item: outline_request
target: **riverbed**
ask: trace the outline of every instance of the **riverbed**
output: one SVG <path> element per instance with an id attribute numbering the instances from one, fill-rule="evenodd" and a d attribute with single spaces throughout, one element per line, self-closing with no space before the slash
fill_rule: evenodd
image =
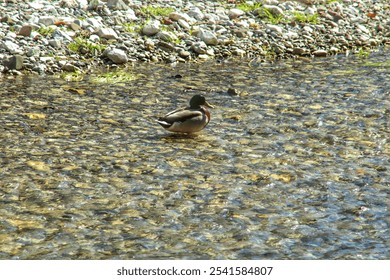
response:
<path id="1" fill-rule="evenodd" d="M 80 80 L 68 81 L 60 77 L 27 75 L 1 78 L 0 150 L 0 259 L 389 259 L 390 151 L 389 111 L 390 105 L 389 50 L 371 54 L 368 58 L 341 56 L 314 59 L 288 60 L 273 63 L 254 61 L 167 65 L 155 64 L 135 64 L 125 71 L 135 74 L 133 79 L 114 83 L 102 82 L 87 76 Z M 187 104 L 192 95 L 201 93 L 216 107 L 211 110 L 211 122 L 201 133 L 192 136 L 171 134 L 154 122 L 155 117 Z"/>

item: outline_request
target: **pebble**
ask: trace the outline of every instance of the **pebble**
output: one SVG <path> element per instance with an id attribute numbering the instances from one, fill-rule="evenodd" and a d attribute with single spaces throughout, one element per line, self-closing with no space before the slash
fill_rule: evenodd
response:
<path id="1" fill-rule="evenodd" d="M 21 70 L 23 67 L 23 57 L 20 55 L 14 55 L 4 61 L 4 64 L 8 69 L 13 70 Z"/>
<path id="2" fill-rule="evenodd" d="M 245 14 L 245 12 L 240 9 L 232 8 L 234 9 L 230 9 L 228 13 L 229 18 L 231 19 L 235 19 Z"/>
<path id="3" fill-rule="evenodd" d="M 358 0 L 354 1 L 348 0 L 329 3 L 325 1 L 297 1 L 263 0 L 263 6 L 254 11 L 244 11 L 238 6 L 239 1 L 197 1 L 190 0 L 172 1 L 159 0 L 153 1 L 153 7 L 172 7 L 174 11 L 164 15 L 151 15 L 140 10 L 152 5 L 146 1 L 112 0 L 68 0 L 56 1 L 42 0 L 31 2 L 9 0 L 13 9 L 0 4 L 0 58 L 6 66 L 0 66 L 0 72 L 15 71 L 34 71 L 42 74 L 60 71 L 78 71 L 91 66 L 91 64 L 104 65 L 108 60 L 118 65 L 131 61 L 183 62 L 199 59 L 203 60 L 218 57 L 238 56 L 248 58 L 267 55 L 264 45 L 274 51 L 276 58 L 286 58 L 298 56 L 326 56 L 362 47 L 379 48 L 389 44 L 390 11 L 386 0 L 368 1 Z M 70 51 L 68 47 L 71 42 L 77 42 L 77 37 L 99 46 L 107 51 L 96 50 L 93 54 L 85 48 L 80 48 L 78 52 Z M 310 15 L 318 14 L 318 23 L 298 22 L 292 16 L 296 11 Z M 283 18 L 282 22 L 271 22 L 264 10 L 266 8 L 273 16 Z M 61 64 L 53 58 L 53 48 L 57 57 L 61 57 Z M 259 1 L 245 1 L 248 6 L 254 5 Z M 130 26 L 135 26 L 131 32 L 126 29 Z M 375 11 L 375 17 L 366 16 Z M 21 64 L 19 56 L 24 57 Z M 77 65 L 72 61 L 80 61 Z"/>
<path id="4" fill-rule="evenodd" d="M 160 31 L 160 22 L 156 20 L 154 20 L 154 21 L 146 23 L 144 27 L 142 29 L 142 33 L 147 36 L 152 36 L 156 34 Z"/>
<path id="5" fill-rule="evenodd" d="M 110 60 L 116 64 L 123 64 L 127 62 L 128 60 L 128 58 L 125 52 L 121 49 L 113 48 L 115 49 L 112 49 L 108 50 L 105 54 Z"/>
<path id="6" fill-rule="evenodd" d="M 213 32 L 207 30 L 201 29 L 200 28 L 197 36 L 207 45 L 216 45 L 218 44 L 218 40 L 216 36 Z"/>

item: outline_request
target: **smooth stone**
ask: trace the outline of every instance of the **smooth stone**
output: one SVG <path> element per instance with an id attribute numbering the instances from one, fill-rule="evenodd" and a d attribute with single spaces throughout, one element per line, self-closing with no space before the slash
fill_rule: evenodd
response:
<path id="1" fill-rule="evenodd" d="M 113 49 L 111 49 L 106 52 L 106 56 L 113 62 L 117 64 L 122 64 L 127 62 L 128 60 L 128 58 L 126 54 L 123 50 L 115 48 Z"/>
<path id="2" fill-rule="evenodd" d="M 267 9 L 272 15 L 277 16 L 283 16 L 284 14 L 283 10 L 279 7 L 275 5 L 263 5 L 262 9 Z"/>
<path id="3" fill-rule="evenodd" d="M 113 10 L 126 10 L 130 8 L 121 0 L 108 0 L 106 6 L 107 4 L 107 7 Z"/>
<path id="4" fill-rule="evenodd" d="M 15 55 L 4 61 L 4 66 L 8 67 L 8 69 L 13 70 L 21 70 L 23 67 L 23 57 L 20 55 Z"/>
<path id="5" fill-rule="evenodd" d="M 59 30 L 61 29 L 57 29 L 53 32 L 52 37 L 55 39 L 65 40 L 70 42 L 73 41 L 72 37 L 66 32 L 68 31 Z"/>
<path id="6" fill-rule="evenodd" d="M 60 48 L 61 46 L 61 41 L 58 39 L 52 39 L 48 40 L 49 45 L 55 48 Z"/>
<path id="7" fill-rule="evenodd" d="M 186 21 L 190 24 L 192 24 L 196 22 L 196 20 L 188 15 L 188 14 L 185 13 L 173 12 L 170 15 L 169 13 L 169 18 L 175 21 L 179 21 L 177 20 L 182 19 Z"/>
<path id="8" fill-rule="evenodd" d="M 191 53 L 187 51 L 183 50 L 182 50 L 178 53 L 179 55 L 179 56 L 183 58 L 187 58 L 190 57 Z"/>
<path id="9" fill-rule="evenodd" d="M 117 33 L 111 28 L 101 28 L 97 31 L 97 35 L 101 38 L 108 39 L 117 39 L 118 37 Z"/>
<path id="10" fill-rule="evenodd" d="M 205 17 L 203 13 L 198 7 L 194 6 L 192 7 L 191 7 L 187 14 L 191 17 L 196 19 L 200 21 L 204 19 L 204 17 Z"/>
<path id="11" fill-rule="evenodd" d="M 26 54 L 28 57 L 39 56 L 40 54 L 40 48 L 38 47 L 31 47 L 33 48 L 29 48 Z"/>
<path id="12" fill-rule="evenodd" d="M 38 23 L 46 26 L 54 25 L 55 21 L 55 17 L 51 16 L 44 16 L 39 18 Z"/>
<path id="13" fill-rule="evenodd" d="M 87 26 L 91 26 L 95 29 L 101 28 L 102 26 L 101 21 L 100 23 L 97 19 L 93 18 L 88 18 L 86 21 Z"/>
<path id="14" fill-rule="evenodd" d="M 206 43 L 202 41 L 197 41 L 199 42 L 194 42 L 191 47 L 194 52 L 198 54 L 205 54 L 207 51 L 207 47 Z"/>
<path id="15" fill-rule="evenodd" d="M 160 22 L 156 20 L 154 20 L 154 21 L 146 23 L 142 29 L 142 33 L 147 36 L 152 36 L 156 34 L 160 31 Z"/>
<path id="16" fill-rule="evenodd" d="M 177 36 L 173 33 L 168 31 L 162 31 L 158 32 L 156 36 L 161 40 L 168 42 L 171 42 L 177 40 Z"/>
<path id="17" fill-rule="evenodd" d="M 80 67 L 79 69 L 77 66 L 67 63 L 65 64 L 60 68 L 63 70 L 69 72 L 75 72 L 80 71 Z"/>
<path id="18" fill-rule="evenodd" d="M 133 21 L 138 20 L 138 18 L 135 14 L 134 10 L 133 10 L 129 8 L 125 11 L 124 17 L 125 16 L 126 21 Z"/>
<path id="19" fill-rule="evenodd" d="M 200 29 L 197 35 L 202 41 L 208 45 L 216 45 L 218 44 L 218 40 L 216 36 L 213 32 L 207 30 L 201 29 Z"/>
<path id="20" fill-rule="evenodd" d="M 16 54 L 21 52 L 21 50 L 18 44 L 12 42 L 8 40 L 3 40 L 5 41 L 1 42 L 0 47 L 6 50 L 12 54 Z"/>
<path id="21" fill-rule="evenodd" d="M 293 52 L 292 53 L 296 55 L 301 55 L 307 52 L 306 51 L 304 48 L 296 47 L 297 48 L 293 48 Z"/>
<path id="22" fill-rule="evenodd" d="M 19 31 L 19 33 L 18 34 L 22 36 L 28 37 L 30 36 L 33 29 L 34 28 L 30 25 L 23 25 Z"/>
<path id="23" fill-rule="evenodd" d="M 235 8 L 228 10 L 228 15 L 230 19 L 235 19 L 245 14 L 245 12 L 239 9 Z"/>
<path id="24" fill-rule="evenodd" d="M 357 24 L 356 27 L 361 31 L 367 34 L 370 34 L 370 32 L 365 26 L 361 24 Z"/>
<path id="25" fill-rule="evenodd" d="M 317 50 L 313 52 L 313 55 L 319 57 L 323 57 L 327 56 L 328 52 L 325 50 Z"/>
<path id="26" fill-rule="evenodd" d="M 267 29 L 268 29 L 275 32 L 279 34 L 283 34 L 283 28 L 277 25 L 268 24 L 266 25 Z"/>
<path id="27" fill-rule="evenodd" d="M 183 19 L 180 19 L 177 21 L 180 26 L 184 29 L 186 30 L 190 30 L 191 28 L 188 22 Z"/>

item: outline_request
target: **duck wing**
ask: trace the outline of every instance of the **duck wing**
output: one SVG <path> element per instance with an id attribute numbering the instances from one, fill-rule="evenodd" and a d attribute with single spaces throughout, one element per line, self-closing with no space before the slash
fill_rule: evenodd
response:
<path id="1" fill-rule="evenodd" d="M 158 121 L 164 122 L 168 124 L 172 124 L 176 122 L 178 122 L 182 123 L 188 120 L 201 119 L 203 118 L 203 115 L 201 111 L 197 110 L 191 110 L 187 108 L 183 109 L 180 109 L 170 112 L 164 116 L 159 118 Z"/>

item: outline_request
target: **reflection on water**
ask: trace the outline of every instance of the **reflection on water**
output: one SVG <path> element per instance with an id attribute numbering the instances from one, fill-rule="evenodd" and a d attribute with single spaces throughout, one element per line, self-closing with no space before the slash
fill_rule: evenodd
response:
<path id="1" fill-rule="evenodd" d="M 134 81 L 116 85 L 88 83 L 88 79 L 81 82 L 67 82 L 56 78 L 29 76 L 1 80 L 0 151 L 0 259 L 250 259 L 389 259 L 389 188 L 390 184 L 389 161 L 389 51 L 373 55 L 369 60 L 345 58 L 257 65 L 241 63 L 166 66 L 156 65 L 136 65 L 132 71 L 143 74 Z M 169 134 L 153 121 L 154 117 L 187 103 L 192 94 L 202 92 L 217 107 L 212 110 L 212 121 L 201 134 L 190 137 Z M 235 88 L 233 95 L 227 93 L 228 88 Z"/>

